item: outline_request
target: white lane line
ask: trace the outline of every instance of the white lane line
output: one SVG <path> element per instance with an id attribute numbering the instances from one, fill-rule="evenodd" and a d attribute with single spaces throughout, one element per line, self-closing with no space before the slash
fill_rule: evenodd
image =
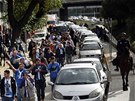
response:
<path id="1" fill-rule="evenodd" d="M 130 88 L 128 86 L 128 91 L 126 91 L 121 90 L 114 92 L 110 92 L 109 95 L 108 101 L 129 101 L 130 99 Z"/>

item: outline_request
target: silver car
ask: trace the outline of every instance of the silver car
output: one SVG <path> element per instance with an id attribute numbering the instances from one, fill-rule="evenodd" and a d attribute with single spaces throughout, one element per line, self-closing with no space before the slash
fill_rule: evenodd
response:
<path id="1" fill-rule="evenodd" d="M 102 54 L 102 49 L 99 43 L 97 42 L 85 42 L 87 43 L 83 43 L 80 48 L 79 55 L 79 57 L 102 57 L 103 53 Z"/>
<path id="2" fill-rule="evenodd" d="M 98 73 L 95 67 L 97 65 L 89 63 L 85 64 L 78 63 L 76 64 L 68 64 L 63 67 L 62 68 L 60 71 L 55 83 L 54 86 L 52 94 L 53 99 L 57 101 L 90 101 L 106 101 L 105 92 L 105 90 L 103 82 L 106 82 L 103 80 L 101 81 Z"/>
<path id="3" fill-rule="evenodd" d="M 107 82 L 104 82 L 105 92 L 106 97 L 108 97 L 109 90 L 111 79 L 111 73 L 109 68 L 107 62 L 105 62 L 103 63 L 99 58 L 91 57 L 89 58 L 82 58 L 76 59 L 72 62 L 75 63 L 86 63 L 84 64 L 88 63 L 92 63 L 96 64 L 96 68 L 100 76 L 100 78 L 101 80 L 106 79 L 107 79 Z"/>

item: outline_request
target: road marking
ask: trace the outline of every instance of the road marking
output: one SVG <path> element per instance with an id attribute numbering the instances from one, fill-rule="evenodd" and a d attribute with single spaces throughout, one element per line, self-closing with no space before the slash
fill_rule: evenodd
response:
<path id="1" fill-rule="evenodd" d="M 130 88 L 128 86 L 128 91 L 126 91 L 121 90 L 114 92 L 110 92 L 109 95 L 108 101 L 129 101 L 130 99 Z"/>

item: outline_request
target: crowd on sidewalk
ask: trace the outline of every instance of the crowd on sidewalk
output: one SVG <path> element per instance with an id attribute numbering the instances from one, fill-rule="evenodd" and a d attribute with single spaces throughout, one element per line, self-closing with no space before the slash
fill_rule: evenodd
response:
<path id="1" fill-rule="evenodd" d="M 45 93 L 46 81 L 45 75 L 50 72 L 50 81 L 54 83 L 56 79 L 58 73 L 60 69 L 63 65 L 67 63 L 71 63 L 73 59 L 72 59 L 74 55 L 76 55 L 75 49 L 76 47 L 77 40 L 74 34 L 69 32 L 63 33 L 65 34 L 55 33 L 52 32 L 46 36 L 46 39 L 42 39 L 41 45 L 39 47 L 37 44 L 32 38 L 30 42 L 29 43 L 28 49 L 29 53 L 29 58 L 25 55 L 23 47 L 22 47 L 20 43 L 20 48 L 18 48 L 18 45 L 11 46 L 6 53 L 6 50 L 1 51 L 2 55 L 3 53 L 5 55 L 0 59 L 4 58 L 4 62 L 6 62 L 9 66 L 9 68 L 13 71 L 14 75 L 12 78 L 8 69 L 4 71 L 4 77 L 2 78 L 0 86 L 1 92 L 2 101 L 15 101 L 13 100 L 22 101 L 36 101 L 36 97 L 38 101 L 44 101 L 45 97 Z M 1 49 L 5 49 L 4 46 L 6 44 L 1 43 Z M 9 58 L 9 60 L 5 60 L 5 56 Z M 33 79 L 31 75 L 35 75 Z"/>

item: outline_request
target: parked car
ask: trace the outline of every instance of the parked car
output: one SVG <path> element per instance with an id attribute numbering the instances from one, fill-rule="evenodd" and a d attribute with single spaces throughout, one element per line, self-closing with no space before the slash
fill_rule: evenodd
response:
<path id="1" fill-rule="evenodd" d="M 55 25 L 57 26 L 53 27 L 53 31 L 56 33 L 58 33 L 63 34 L 68 32 L 69 30 L 67 26 L 65 26 L 67 25 L 63 23 L 61 24 L 57 24 Z"/>
<path id="2" fill-rule="evenodd" d="M 83 64 L 81 63 L 78 63 L 74 64 L 68 64 L 61 68 L 61 69 L 55 83 L 48 83 L 54 86 L 52 94 L 53 99 L 57 101 L 71 101 L 69 100 L 78 101 L 106 101 L 105 93 L 104 82 L 106 82 L 106 79 L 103 79 L 102 82 L 95 66 L 97 65 L 90 63 Z"/>
<path id="3" fill-rule="evenodd" d="M 80 47 L 79 52 L 79 57 L 98 57 L 102 58 L 103 54 L 103 53 L 102 49 L 99 43 L 97 42 L 87 42 L 83 43 Z"/>
<path id="4" fill-rule="evenodd" d="M 102 48 L 103 46 L 103 45 L 99 38 L 96 36 L 88 36 L 86 37 L 85 37 L 82 43 L 89 42 L 98 42 Z"/>
<path id="5" fill-rule="evenodd" d="M 100 58 L 97 58 L 93 57 L 95 58 L 91 57 L 89 58 L 82 58 L 76 59 L 72 62 L 75 63 L 92 63 L 96 64 L 96 68 L 100 76 L 101 82 L 103 78 L 104 79 L 107 79 L 107 82 L 105 82 L 105 92 L 107 98 L 108 96 L 110 83 L 111 81 L 111 75 L 110 70 L 106 61 L 104 61 L 104 62 L 99 59 Z"/>
<path id="6" fill-rule="evenodd" d="M 83 41 L 85 37 L 90 37 L 90 36 L 94 37 L 92 36 L 97 37 L 97 35 L 91 31 L 89 30 L 85 31 L 82 31 L 80 35 L 81 42 L 82 41 Z"/>

